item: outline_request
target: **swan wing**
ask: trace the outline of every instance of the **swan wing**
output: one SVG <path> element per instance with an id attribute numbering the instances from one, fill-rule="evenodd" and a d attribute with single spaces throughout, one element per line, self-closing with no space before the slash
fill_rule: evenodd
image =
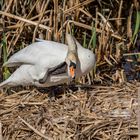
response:
<path id="1" fill-rule="evenodd" d="M 40 76 L 39 78 L 40 72 L 36 71 L 36 66 L 32 65 L 22 65 L 18 68 L 17 69 L 9 78 L 1 83 L 0 84 L 0 89 L 3 88 L 8 87 L 21 86 L 19 85 L 26 86 L 35 85 L 41 87 L 47 87 L 57 85 L 61 83 L 62 83 L 66 82 L 68 78 L 67 79 L 67 74 L 62 72 L 60 75 L 60 71 L 56 75 L 56 73 L 59 68 L 59 70 L 65 65 L 60 64 L 60 65 L 57 66 L 59 67 L 55 67 L 51 69 L 50 68 L 49 75 L 47 77 L 45 82 L 44 83 L 40 83 L 39 80 Z M 44 72 L 43 68 L 41 73 Z M 62 67 L 59 66 L 61 65 Z M 47 73 L 47 70 L 46 71 Z"/>
<path id="2" fill-rule="evenodd" d="M 6 63 L 5 62 L 3 66 L 11 67 L 15 66 L 19 66 L 23 64 L 26 64 L 35 65 L 35 64 L 43 62 L 43 60 L 47 60 L 51 61 L 52 57 L 56 57 L 58 61 L 64 59 L 65 55 L 66 57 L 67 49 L 67 45 L 51 41 L 43 41 L 43 40 L 39 42 L 36 42 L 30 45 L 19 51 L 9 58 L 9 59 Z"/>

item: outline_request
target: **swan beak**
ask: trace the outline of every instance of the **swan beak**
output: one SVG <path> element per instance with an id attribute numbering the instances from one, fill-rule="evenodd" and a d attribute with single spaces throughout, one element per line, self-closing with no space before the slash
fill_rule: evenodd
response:
<path id="1" fill-rule="evenodd" d="M 70 77 L 73 79 L 75 79 L 76 75 L 76 64 L 72 62 L 71 63 L 69 68 L 70 72 Z"/>
<path id="2" fill-rule="evenodd" d="M 72 65 L 70 68 L 70 76 L 73 78 L 71 79 L 75 79 L 75 70 Z"/>

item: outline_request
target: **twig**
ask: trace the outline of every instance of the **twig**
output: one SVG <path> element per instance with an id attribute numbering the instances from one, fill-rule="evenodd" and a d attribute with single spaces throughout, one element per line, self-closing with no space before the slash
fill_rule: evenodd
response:
<path id="1" fill-rule="evenodd" d="M 18 117 L 19 119 L 32 130 L 37 134 L 42 137 L 49 140 L 52 140 L 52 138 L 51 138 L 47 136 L 46 136 L 40 132 L 32 126 L 19 116 Z"/>
<path id="2" fill-rule="evenodd" d="M 122 126 L 123 122 L 122 120 L 121 120 L 117 129 L 115 133 L 116 135 L 120 133 L 119 132 Z"/>
<path id="3" fill-rule="evenodd" d="M 22 102 L 18 104 L 25 105 L 41 105 L 45 102 Z"/>
<path id="4" fill-rule="evenodd" d="M 123 56 L 127 56 L 136 55 L 140 55 L 140 52 L 136 52 L 138 53 L 129 53 L 123 54 Z"/>
<path id="5" fill-rule="evenodd" d="M 64 11 L 64 14 L 68 13 L 74 10 L 75 10 L 80 7 L 88 4 L 96 0 L 87 0 L 82 3 L 80 3 L 76 5 L 71 8 L 68 9 Z"/>

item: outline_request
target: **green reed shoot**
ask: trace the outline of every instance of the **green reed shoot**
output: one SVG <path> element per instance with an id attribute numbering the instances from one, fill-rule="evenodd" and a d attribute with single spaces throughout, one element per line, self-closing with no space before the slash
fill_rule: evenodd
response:
<path id="1" fill-rule="evenodd" d="M 5 34 L 3 34 L 3 36 L 1 44 L 3 52 L 3 62 L 4 64 L 7 60 L 7 43 Z M 4 80 L 8 78 L 10 76 L 10 72 L 8 68 L 6 67 L 4 67 L 3 70 L 3 76 Z"/>
<path id="2" fill-rule="evenodd" d="M 135 28 L 132 38 L 132 42 L 134 42 L 135 38 L 139 31 L 140 27 L 140 11 L 137 11 L 136 14 L 136 21 Z"/>
<path id="3" fill-rule="evenodd" d="M 96 45 L 96 30 L 94 26 L 92 26 L 92 34 L 88 47 L 89 49 L 91 45 L 94 52 Z"/>
<path id="4" fill-rule="evenodd" d="M 83 39 L 83 47 L 86 48 L 87 47 L 86 40 L 86 32 L 84 32 Z"/>

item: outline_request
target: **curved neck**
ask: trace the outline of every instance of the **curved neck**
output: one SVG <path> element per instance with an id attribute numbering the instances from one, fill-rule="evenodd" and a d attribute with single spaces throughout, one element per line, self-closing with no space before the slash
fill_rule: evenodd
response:
<path id="1" fill-rule="evenodd" d="M 78 53 L 77 52 L 77 47 L 76 43 L 74 39 L 70 34 L 66 34 L 66 37 L 68 45 L 68 52 Z"/>

